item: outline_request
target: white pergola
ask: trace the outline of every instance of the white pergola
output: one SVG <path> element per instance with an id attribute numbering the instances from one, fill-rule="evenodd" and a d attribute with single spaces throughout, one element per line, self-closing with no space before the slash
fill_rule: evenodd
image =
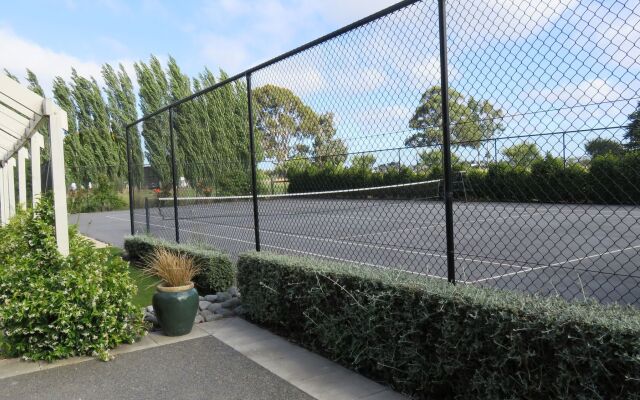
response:
<path id="1" fill-rule="evenodd" d="M 4 226 L 15 213 L 17 207 L 26 208 L 27 204 L 26 159 L 31 158 L 31 184 L 33 205 L 37 202 L 41 193 L 41 170 L 40 153 L 45 144 L 43 137 L 36 129 L 48 129 L 50 141 L 50 164 L 53 188 L 56 238 L 59 251 L 66 256 L 69 252 L 64 153 L 63 145 L 65 132 L 68 128 L 67 114 L 51 100 L 39 96 L 8 77 L 0 74 L 0 223 Z M 15 181 L 14 176 L 16 166 L 18 170 L 18 204 L 15 198 Z M 28 144 L 30 151 L 25 148 Z"/>

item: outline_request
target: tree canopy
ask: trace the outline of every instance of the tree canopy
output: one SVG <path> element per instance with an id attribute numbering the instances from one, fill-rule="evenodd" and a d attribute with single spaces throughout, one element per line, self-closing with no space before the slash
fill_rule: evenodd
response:
<path id="1" fill-rule="evenodd" d="M 513 166 L 530 167 L 534 161 L 542 158 L 542 155 L 536 144 L 524 141 L 526 142 L 517 143 L 503 150 L 502 153 L 506 158 L 508 163 Z"/>
<path id="2" fill-rule="evenodd" d="M 488 139 L 504 129 L 501 120 L 503 116 L 503 111 L 496 108 L 487 100 L 477 100 L 472 97 L 467 97 L 454 89 L 449 89 L 449 101 L 451 125 L 451 139 L 454 145 L 479 149 L 482 139 Z M 405 147 L 422 147 L 442 144 L 442 97 L 440 87 L 435 86 L 428 89 L 422 96 L 419 104 L 409 122 L 409 127 L 417 131 L 405 140 Z"/>
<path id="3" fill-rule="evenodd" d="M 588 154 L 593 158 L 606 154 L 621 155 L 624 153 L 624 147 L 618 141 L 609 139 L 597 138 L 590 141 L 585 145 L 585 149 Z"/>
<path id="4" fill-rule="evenodd" d="M 627 127 L 624 137 L 629 142 L 625 145 L 628 149 L 635 150 L 640 149 L 640 101 L 638 104 L 634 112 L 629 115 L 629 124 Z"/>

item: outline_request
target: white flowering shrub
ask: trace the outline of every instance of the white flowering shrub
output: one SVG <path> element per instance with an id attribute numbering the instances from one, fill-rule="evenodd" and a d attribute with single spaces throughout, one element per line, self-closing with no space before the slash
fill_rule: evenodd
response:
<path id="1" fill-rule="evenodd" d="M 70 235 L 70 255 L 66 258 L 61 256 L 57 250 L 53 225 L 54 217 L 50 201 L 44 198 L 34 211 L 20 212 L 6 227 L 0 229 L 0 327 L 3 337 L 3 353 L 32 360 L 51 360 L 83 355 L 95 356 L 103 360 L 110 359 L 109 350 L 122 343 L 131 343 L 144 333 L 142 312 L 131 301 L 137 289 L 129 275 L 127 265 L 124 261 L 104 250 L 98 250 L 74 231 Z"/>

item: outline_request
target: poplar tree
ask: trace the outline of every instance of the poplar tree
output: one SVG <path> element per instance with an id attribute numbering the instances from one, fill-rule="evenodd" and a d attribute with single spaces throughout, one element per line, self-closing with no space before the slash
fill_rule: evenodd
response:
<path id="1" fill-rule="evenodd" d="M 169 124 L 168 111 L 147 120 L 142 125 L 142 133 L 145 143 L 144 155 L 166 191 L 170 186 L 172 181 L 171 177 Z M 165 74 L 159 61 L 155 56 L 151 56 L 149 64 L 141 62 L 135 64 L 135 68 L 139 87 L 139 103 L 142 114 L 147 115 L 159 109 L 168 104 L 168 84 Z"/>
<path id="2" fill-rule="evenodd" d="M 117 72 L 109 63 L 102 66 L 102 75 L 105 81 L 104 92 L 106 96 L 111 135 L 115 138 L 118 152 L 118 175 L 121 181 L 127 181 L 128 171 L 126 125 L 137 119 L 136 98 L 132 82 L 123 65 L 119 64 Z M 129 131 L 131 142 L 132 172 L 133 184 L 139 187 L 143 180 L 143 167 L 144 161 L 142 153 L 140 135 L 139 130 L 133 127 Z"/>

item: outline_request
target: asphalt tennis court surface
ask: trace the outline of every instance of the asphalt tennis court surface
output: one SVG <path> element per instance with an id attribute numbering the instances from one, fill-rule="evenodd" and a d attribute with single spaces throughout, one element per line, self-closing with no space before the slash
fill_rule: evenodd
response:
<path id="1" fill-rule="evenodd" d="M 568 299 L 595 298 L 603 302 L 640 303 L 640 223 L 640 207 L 616 206 L 455 202 L 454 207 L 454 227 L 457 282 L 546 294 L 559 294 Z M 276 198 L 259 201 L 261 247 L 265 250 L 353 263 L 366 267 L 398 269 L 437 279 L 447 279 L 444 205 L 438 201 L 358 199 L 341 200 L 285 199 Z M 178 211 L 181 242 L 211 245 L 234 256 L 255 248 L 254 224 L 252 202 L 246 201 L 199 204 L 179 203 Z M 70 216 L 71 222 L 100 233 L 98 238 L 114 244 L 122 243 L 122 236 L 129 233 L 129 213 L 125 211 Z M 170 240 L 176 237 L 172 204 L 149 207 L 148 229 L 152 235 Z M 147 228 L 145 209 L 135 209 L 134 214 L 136 231 L 143 234 Z"/>

